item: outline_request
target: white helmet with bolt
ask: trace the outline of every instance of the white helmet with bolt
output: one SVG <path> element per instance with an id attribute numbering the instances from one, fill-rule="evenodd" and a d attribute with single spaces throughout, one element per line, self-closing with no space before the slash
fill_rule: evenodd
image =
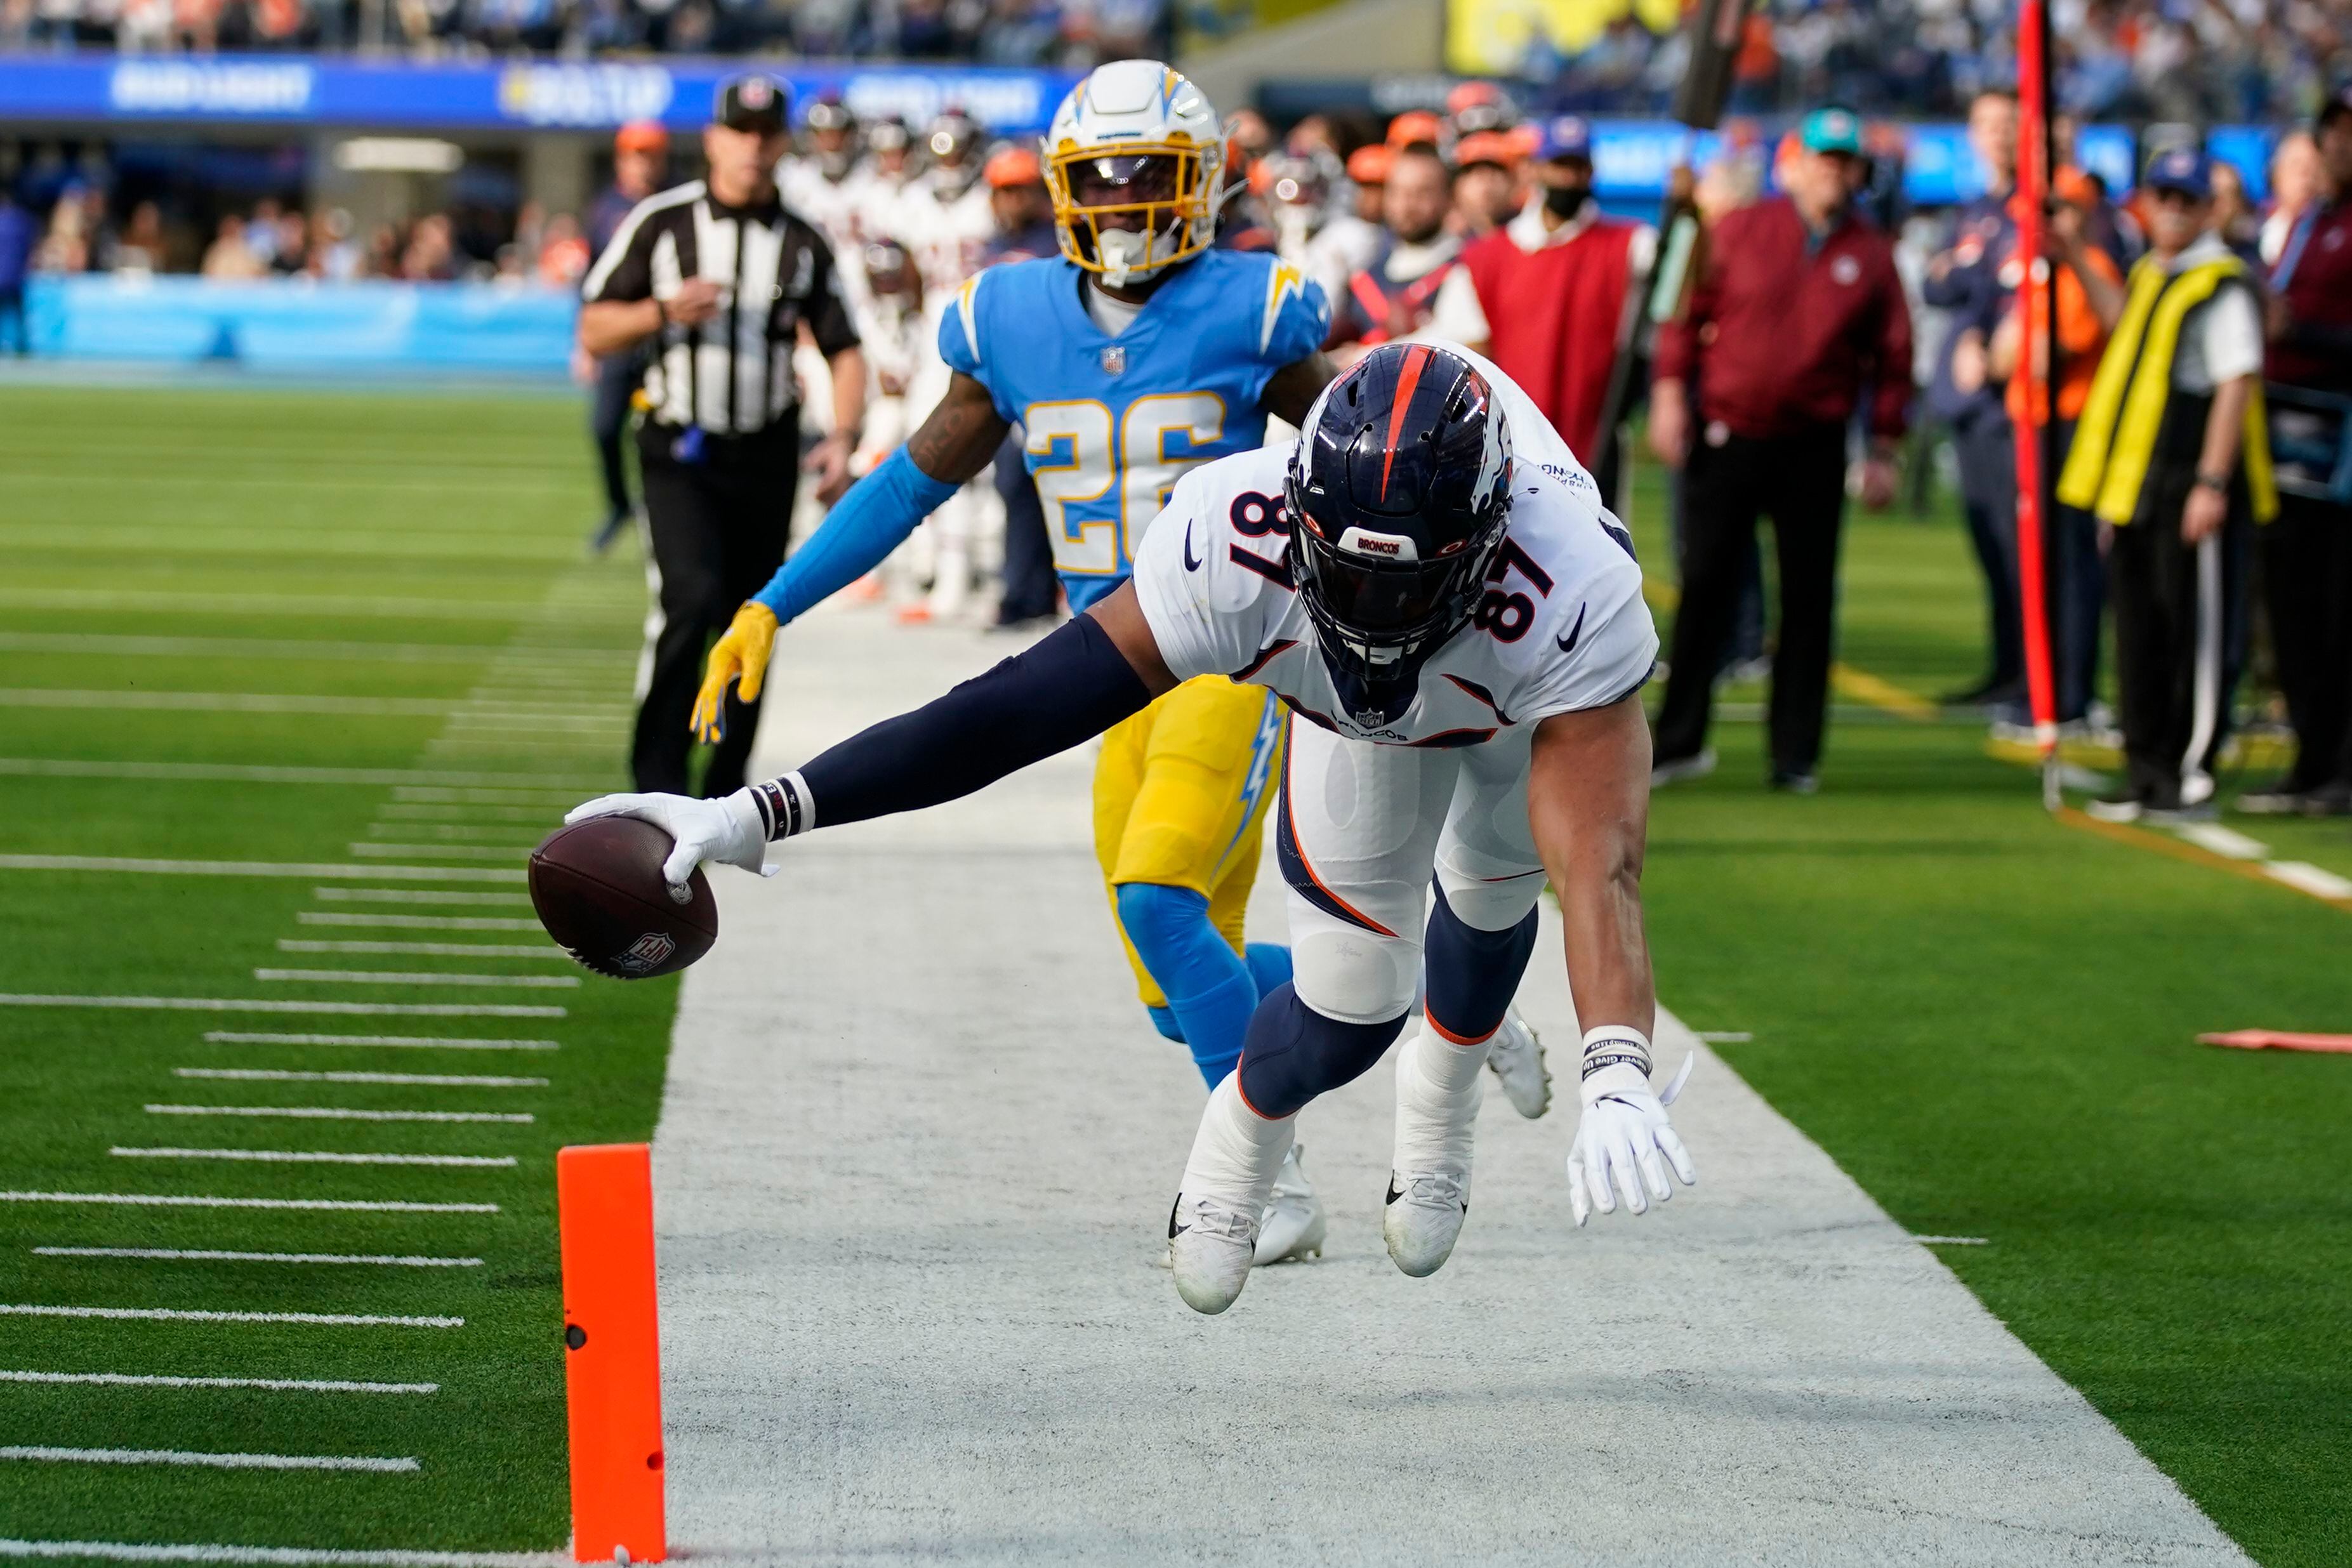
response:
<path id="1" fill-rule="evenodd" d="M 1097 68 L 1062 101 L 1044 141 L 1045 174 L 1064 256 L 1115 288 L 1205 251 L 1214 241 L 1218 212 L 1225 196 L 1225 148 L 1219 117 L 1203 94 L 1184 77 L 1159 61 L 1117 61 Z"/>

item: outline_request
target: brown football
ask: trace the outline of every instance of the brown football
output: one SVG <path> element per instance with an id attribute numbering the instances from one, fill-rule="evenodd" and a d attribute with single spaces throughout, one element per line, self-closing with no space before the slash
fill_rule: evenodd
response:
<path id="1" fill-rule="evenodd" d="M 549 935 L 577 962 L 595 973 L 620 979 L 636 979 L 674 973 L 696 962 L 712 946 L 718 932 L 717 904 L 702 870 L 698 867 L 685 890 L 672 890 L 660 873 L 675 841 L 657 826 L 632 818 L 607 815 L 560 829 L 541 842 L 530 857 L 528 881 L 534 909 Z"/>

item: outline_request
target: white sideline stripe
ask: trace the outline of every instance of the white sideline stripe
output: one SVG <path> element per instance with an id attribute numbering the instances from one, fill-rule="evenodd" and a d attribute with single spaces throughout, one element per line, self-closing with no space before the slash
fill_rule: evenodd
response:
<path id="1" fill-rule="evenodd" d="M 182 1067 L 174 1069 L 174 1075 L 183 1078 L 267 1082 L 320 1082 L 352 1083 L 411 1084 L 511 1088 L 548 1086 L 550 1081 L 544 1077 L 524 1076 L 436 1074 L 350 1071 L 309 1071 Z"/>
<path id="2" fill-rule="evenodd" d="M 521 958 L 569 962 L 568 956 L 551 943 L 530 945 L 378 940 L 313 940 L 281 938 L 276 943 L 279 951 L 292 953 L 370 955 L 374 956 L 404 955 L 492 958 Z"/>
<path id="3" fill-rule="evenodd" d="M 531 901 L 527 894 L 475 893 L 451 890 L 416 890 L 377 888 L 319 887 L 313 890 L 314 896 L 321 901 L 404 904 L 440 904 L 469 906 L 488 905 L 529 905 Z"/>
<path id="4" fill-rule="evenodd" d="M 463 1317 L 429 1315 L 350 1314 L 151 1308 L 133 1308 L 12 1303 L 0 1303 L 0 1315 L 131 1321 L 181 1321 L 303 1324 L 323 1326 L 385 1326 L 446 1328 L 463 1327 Z"/>
<path id="5" fill-rule="evenodd" d="M 362 858 L 403 856 L 472 860 L 487 860 L 509 863 L 528 854 L 537 844 L 514 844 L 496 846 L 464 844 L 425 844 L 360 841 L 348 845 L 348 852 Z"/>
<path id="6" fill-rule="evenodd" d="M 1911 1239 L 1919 1243 L 1928 1245 L 1956 1245 L 1969 1246 L 1989 1244 L 1989 1239 L 1978 1237 L 1932 1235 L 1916 1235 Z"/>
<path id="7" fill-rule="evenodd" d="M 255 1043 L 378 1048 L 497 1051 L 505 1050 L 554 1051 L 562 1047 L 554 1040 L 397 1036 L 224 1031 L 207 1031 L 203 1038 L 207 1043 Z"/>
<path id="8" fill-rule="evenodd" d="M 392 1550 L 338 1550 L 211 1544 L 152 1544 L 93 1542 L 37 1541 L 0 1538 L 0 1557 L 45 1559 L 89 1558 L 120 1562 L 250 1565 L 254 1568 L 569 1568 L 569 1555 L 551 1552 L 477 1552 Z"/>
<path id="9" fill-rule="evenodd" d="M 497 1204 L 464 1202 L 423 1202 L 401 1200 L 292 1199 L 146 1194 L 72 1193 L 28 1190 L 0 1190 L 0 1202 L 8 1202 L 270 1209 L 306 1211 L 428 1213 L 499 1213 Z"/>
<path id="10" fill-rule="evenodd" d="M 0 758 L 0 774 L 44 777 L 77 777 L 165 780 L 375 786 L 394 788 L 395 799 L 478 796 L 500 803 L 577 804 L 573 784 L 539 773 L 435 769 L 366 768 L 289 765 L 254 765 L 90 759 Z M 600 784 L 583 779 L 575 788 L 587 790 L 612 787 L 609 779 Z M 423 794 L 412 797 L 404 790 L 423 789 Z"/>
<path id="11" fill-rule="evenodd" d="M 541 930 L 541 924 L 536 919 L 510 916 L 466 916 L 352 914 L 339 912 L 300 911 L 296 917 L 301 925 L 382 928 L 516 932 Z"/>
<path id="12" fill-rule="evenodd" d="M 361 716 L 445 717 L 457 710 L 454 700 L 382 697 L 161 691 L 91 690 L 52 688 L 0 688 L 0 707 L 247 713 Z"/>
<path id="13" fill-rule="evenodd" d="M 289 878 L 331 878 L 362 881 L 446 881 L 519 883 L 526 879 L 521 869 L 245 862 L 27 854 L 0 854 L 0 870 L 89 872 Z"/>
<path id="14" fill-rule="evenodd" d="M 109 1153 L 117 1157 L 214 1160 L 263 1163 L 331 1164 L 482 1168 L 512 1168 L 518 1165 L 517 1157 L 445 1155 L 226 1149 L 215 1148 L 113 1146 Z"/>
<path id="15" fill-rule="evenodd" d="M 200 1452 L 154 1449 L 79 1448 L 0 1445 L 0 1459 L 73 1463 L 129 1465 L 155 1465 L 233 1469 L 323 1470 L 410 1474 L 421 1469 L 417 1458 Z"/>
<path id="16" fill-rule="evenodd" d="M 541 1018 L 565 1018 L 568 1010 L 561 1006 L 520 1004 L 383 1003 L 186 998 L 54 996 L 24 994 L 0 994 L 0 1006 L 91 1008 L 151 1010 L 239 1011 L 374 1016 Z"/>
<path id="17" fill-rule="evenodd" d="M 2273 880 L 2324 899 L 2336 900 L 2352 899 L 2352 881 L 2307 862 L 2274 861 L 2264 862 L 2262 870 Z"/>
<path id="18" fill-rule="evenodd" d="M 439 1392 L 436 1383 L 392 1383 L 362 1381 L 194 1376 L 106 1373 L 69 1373 L 0 1370 L 0 1381 L 29 1384 L 184 1388 L 248 1388 L 273 1391 L 366 1394 L 371 1395 L 430 1395 Z"/>
<path id="19" fill-rule="evenodd" d="M 253 971 L 257 981 L 338 984 L 368 984 L 406 986 L 463 986 L 545 988 L 573 988 L 583 984 L 578 976 L 517 976 L 457 972 L 288 969 L 263 967 Z"/>
<path id="20" fill-rule="evenodd" d="M 2229 859 L 2257 862 L 2267 858 L 2268 847 L 2248 836 L 2216 823 L 2193 823 L 2179 827 L 2176 831 L 2181 839 Z"/>
<path id="21" fill-rule="evenodd" d="M 143 1106 L 147 1114 L 397 1122 L 488 1123 L 526 1125 L 535 1121 L 532 1113 L 403 1110 L 369 1110 L 353 1108 L 199 1105 L 150 1103 Z"/>
<path id="22" fill-rule="evenodd" d="M 481 1258 L 415 1255 L 351 1255 L 319 1253 L 291 1253 L 238 1250 L 47 1246 L 32 1248 L 35 1255 L 177 1261 L 255 1261 L 301 1264 L 454 1268 L 481 1267 L 485 1261 Z"/>

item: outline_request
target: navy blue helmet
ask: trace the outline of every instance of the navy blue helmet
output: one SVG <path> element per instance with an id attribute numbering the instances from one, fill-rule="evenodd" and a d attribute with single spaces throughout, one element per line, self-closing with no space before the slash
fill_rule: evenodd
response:
<path id="1" fill-rule="evenodd" d="M 1510 497 L 1510 441 L 1502 412 L 1486 380 L 1468 361 L 1441 348 L 1418 343 L 1379 346 L 1323 392 L 1307 417 L 1286 475 L 1293 576 L 1328 666 L 1360 723 L 1393 723 L 1412 704 L 1422 663 L 1469 620 L 1506 528 Z"/>

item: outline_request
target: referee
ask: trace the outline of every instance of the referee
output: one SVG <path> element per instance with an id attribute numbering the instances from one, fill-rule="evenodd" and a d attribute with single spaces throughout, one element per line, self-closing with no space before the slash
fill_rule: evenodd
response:
<path id="1" fill-rule="evenodd" d="M 832 255 L 813 227 L 781 205 L 772 172 L 787 146 L 786 92 L 773 78 L 751 73 L 722 83 L 703 141 L 708 176 L 648 197 L 631 213 L 586 277 L 577 334 L 583 350 L 603 356 L 647 346 L 638 440 L 657 604 L 640 671 L 632 767 L 637 790 L 688 794 L 688 720 L 707 646 L 743 601 L 768 580 L 783 559 L 799 467 L 799 390 L 791 368 L 794 345 L 804 334 L 830 361 L 833 431 L 805 459 L 827 504 L 845 489 L 864 413 L 866 371 Z M 759 709 L 729 695 L 725 730 L 701 781 L 701 794 L 720 797 L 741 787 Z"/>

